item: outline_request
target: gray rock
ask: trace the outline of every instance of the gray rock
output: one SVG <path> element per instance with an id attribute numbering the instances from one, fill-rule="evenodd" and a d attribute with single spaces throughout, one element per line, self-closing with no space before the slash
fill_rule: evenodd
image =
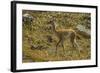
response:
<path id="1" fill-rule="evenodd" d="M 26 13 L 22 15 L 23 21 L 25 23 L 29 23 L 31 25 L 33 20 L 33 16 L 27 13 Z"/>
<path id="2" fill-rule="evenodd" d="M 86 38 L 90 38 L 91 36 L 91 30 L 90 29 L 86 29 L 86 27 L 82 25 L 78 25 L 77 27 L 76 25 L 77 32 L 82 35 Z"/>

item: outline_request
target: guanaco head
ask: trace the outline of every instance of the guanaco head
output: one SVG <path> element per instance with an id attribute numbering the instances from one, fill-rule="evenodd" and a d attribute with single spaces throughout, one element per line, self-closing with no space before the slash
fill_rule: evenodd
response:
<path id="1" fill-rule="evenodd" d="M 52 27 L 51 22 L 48 22 L 47 27 L 48 30 L 52 30 Z"/>
<path id="2" fill-rule="evenodd" d="M 55 27 L 56 29 L 55 24 L 55 20 L 54 19 L 50 19 L 52 20 L 48 21 L 48 25 L 51 30 L 55 31 Z"/>

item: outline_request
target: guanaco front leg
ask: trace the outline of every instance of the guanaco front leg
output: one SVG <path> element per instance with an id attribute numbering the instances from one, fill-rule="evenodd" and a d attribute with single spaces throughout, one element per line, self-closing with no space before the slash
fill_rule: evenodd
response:
<path id="1" fill-rule="evenodd" d="M 61 44 L 63 49 L 63 53 L 65 54 L 64 42 L 65 41 L 61 40 Z"/>
<path id="2" fill-rule="evenodd" d="M 55 52 L 56 56 L 58 52 L 57 51 L 58 48 L 57 48 L 59 44 L 61 41 L 61 40 L 60 38 L 57 44 L 56 43 L 56 48 Z"/>
<path id="3" fill-rule="evenodd" d="M 63 53 L 65 54 L 64 43 L 63 39 L 60 39 L 57 44 L 56 47 L 56 52 L 55 50 L 56 55 L 58 52 L 58 44 L 59 46 L 60 42 L 63 49 Z"/>

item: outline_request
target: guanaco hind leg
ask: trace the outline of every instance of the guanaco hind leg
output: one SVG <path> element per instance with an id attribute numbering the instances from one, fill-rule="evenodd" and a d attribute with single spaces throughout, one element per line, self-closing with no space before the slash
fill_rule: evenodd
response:
<path id="1" fill-rule="evenodd" d="M 76 39 L 74 39 L 74 43 L 76 46 L 79 52 L 82 50 L 82 49 L 76 41 Z"/>
<path id="2" fill-rule="evenodd" d="M 72 47 L 75 48 L 74 42 L 75 36 L 75 34 L 73 33 L 71 33 L 70 36 L 69 36 Z"/>
<path id="3" fill-rule="evenodd" d="M 76 39 L 76 34 L 74 33 L 73 32 L 70 36 L 70 42 L 72 43 L 72 47 L 77 48 L 80 52 L 81 48 L 77 42 Z"/>

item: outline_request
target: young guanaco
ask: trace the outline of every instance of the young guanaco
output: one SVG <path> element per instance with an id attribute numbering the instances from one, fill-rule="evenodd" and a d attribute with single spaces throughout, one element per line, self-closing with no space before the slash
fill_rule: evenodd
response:
<path id="1" fill-rule="evenodd" d="M 64 46 L 64 42 L 66 38 L 69 38 L 72 46 L 74 48 L 78 48 L 79 52 L 80 50 L 81 49 L 79 45 L 76 41 L 77 34 L 76 34 L 75 30 L 71 29 L 63 29 L 57 30 L 55 26 L 55 22 L 52 20 L 48 22 L 50 23 L 48 24 L 50 24 L 53 31 L 58 38 L 59 40 L 56 45 L 56 49 L 55 53 L 57 54 L 58 44 L 59 46 L 60 42 L 63 48 L 63 52 L 65 52 Z"/>

